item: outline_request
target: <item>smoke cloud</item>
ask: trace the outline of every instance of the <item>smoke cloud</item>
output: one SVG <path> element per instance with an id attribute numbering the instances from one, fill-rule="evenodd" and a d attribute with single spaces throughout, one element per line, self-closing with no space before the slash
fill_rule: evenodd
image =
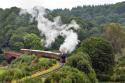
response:
<path id="1" fill-rule="evenodd" d="M 45 47 L 49 48 L 50 46 L 51 48 L 51 44 L 54 43 L 57 37 L 60 36 L 64 37 L 65 40 L 64 41 L 60 46 L 59 50 L 63 53 L 70 53 L 75 50 L 75 49 L 79 42 L 77 33 L 75 31 L 79 29 L 80 28 L 78 24 L 73 20 L 72 20 L 70 24 L 63 24 L 61 20 L 60 16 L 55 17 L 53 20 L 54 21 L 51 21 L 45 17 L 47 14 L 47 12 L 45 8 L 41 7 L 34 7 L 33 9 L 29 10 L 21 10 L 20 13 L 21 14 L 29 13 L 32 16 L 31 21 L 34 19 L 36 20 L 38 24 L 37 25 L 38 28 L 41 33 L 41 36 L 45 36 Z"/>

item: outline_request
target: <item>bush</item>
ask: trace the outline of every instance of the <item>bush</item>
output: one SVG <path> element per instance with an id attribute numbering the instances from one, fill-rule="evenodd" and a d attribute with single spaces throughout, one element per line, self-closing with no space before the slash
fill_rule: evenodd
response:
<path id="1" fill-rule="evenodd" d="M 12 64 L 18 64 L 25 63 L 29 64 L 33 61 L 31 60 L 35 60 L 33 59 L 37 57 L 33 55 L 25 55 L 25 54 L 21 56 L 13 61 Z"/>
<path id="2" fill-rule="evenodd" d="M 52 74 L 48 77 L 47 78 L 45 81 L 45 83 L 92 83 L 86 74 L 81 72 L 81 71 L 78 70 L 78 69 L 67 66 L 63 67 L 60 71 L 56 71 L 58 72 Z"/>
<path id="3" fill-rule="evenodd" d="M 56 61 L 51 59 L 43 58 L 39 58 L 37 63 L 35 64 L 30 64 L 29 68 L 28 66 L 30 72 L 31 71 L 37 71 L 41 69 L 45 70 L 43 69 L 48 68 L 50 67 L 54 64 L 56 64 Z"/>
<path id="4" fill-rule="evenodd" d="M 38 64 L 41 64 L 39 65 L 47 67 L 52 66 L 53 62 L 52 61 L 54 60 L 52 60 L 45 58 L 40 58 Z M 56 62 L 54 62 L 54 63 L 55 63 Z"/>
<path id="5" fill-rule="evenodd" d="M 71 65 L 69 66 L 77 68 L 80 70 L 86 73 L 89 73 L 90 71 L 91 64 L 90 63 L 87 57 L 85 59 L 84 56 L 85 54 L 81 52 L 81 53 L 74 54 L 70 57 L 67 59 L 67 65 Z"/>

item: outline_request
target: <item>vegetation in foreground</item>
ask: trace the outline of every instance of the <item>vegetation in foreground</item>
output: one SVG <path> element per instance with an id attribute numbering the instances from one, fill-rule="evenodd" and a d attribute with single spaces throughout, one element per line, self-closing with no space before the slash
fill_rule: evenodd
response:
<path id="1" fill-rule="evenodd" d="M 29 76 L 35 73 L 35 72 L 42 71 L 43 71 L 49 68 L 55 64 L 56 64 L 56 61 L 51 59 L 43 58 L 38 58 L 34 55 L 22 55 L 22 56 L 16 59 L 10 64 L 6 67 L 4 69 L 4 67 L 0 69 L 1 73 L 0 71 L 0 82 L 7 83 L 7 82 L 11 82 L 13 80 L 17 80 L 22 78 L 26 76 Z"/>

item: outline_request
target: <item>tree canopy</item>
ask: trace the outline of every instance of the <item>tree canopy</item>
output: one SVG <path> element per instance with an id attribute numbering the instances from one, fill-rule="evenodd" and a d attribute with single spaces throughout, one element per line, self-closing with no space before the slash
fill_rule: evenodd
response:
<path id="1" fill-rule="evenodd" d="M 111 75 L 113 70 L 114 61 L 114 57 L 112 48 L 111 44 L 107 41 L 101 38 L 93 37 L 91 37 L 87 39 L 82 42 L 80 50 L 86 53 L 90 56 L 92 63 L 92 65 L 96 72 L 99 79 L 101 76 L 99 75 Z"/>

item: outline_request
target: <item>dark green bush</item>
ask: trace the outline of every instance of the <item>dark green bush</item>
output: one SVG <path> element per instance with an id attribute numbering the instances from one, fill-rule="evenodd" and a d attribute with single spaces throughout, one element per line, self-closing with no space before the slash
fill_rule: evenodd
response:
<path id="1" fill-rule="evenodd" d="M 104 73 L 107 77 L 107 75 L 111 75 L 113 71 L 113 67 L 115 62 L 114 61 L 114 57 L 112 48 L 111 44 L 107 41 L 101 38 L 93 37 L 91 37 L 87 39 L 82 42 L 80 50 L 86 53 L 90 56 L 92 63 L 92 65 L 95 70 L 97 74 L 98 78 L 100 78 L 100 80 L 105 79 L 104 76 L 100 77 L 101 76 L 100 74 L 104 75 Z"/>
<path id="2" fill-rule="evenodd" d="M 74 54 L 67 59 L 67 65 L 69 65 L 70 66 L 78 69 L 87 75 L 88 75 L 88 76 L 92 83 L 96 83 L 97 82 L 96 75 L 96 74 L 93 68 L 92 69 L 92 65 L 90 61 L 90 57 L 86 54 L 82 52 L 78 52 Z"/>

